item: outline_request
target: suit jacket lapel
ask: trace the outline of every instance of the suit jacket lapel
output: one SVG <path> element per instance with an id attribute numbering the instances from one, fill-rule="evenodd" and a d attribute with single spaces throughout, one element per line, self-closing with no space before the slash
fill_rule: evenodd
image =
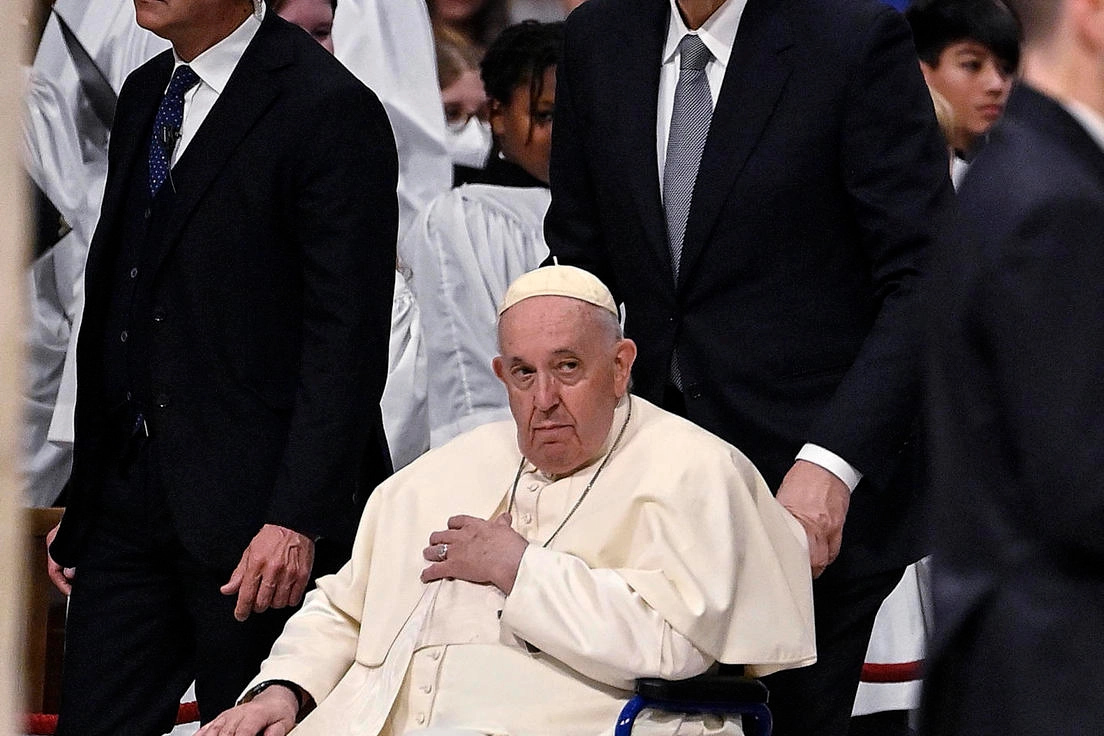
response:
<path id="1" fill-rule="evenodd" d="M 274 13 L 269 12 L 253 40 L 243 55 L 222 93 L 173 169 L 188 173 L 186 181 L 182 181 L 172 215 L 165 229 L 162 248 L 156 254 L 153 273 L 157 271 L 178 240 L 181 230 L 214 180 L 226 166 L 235 150 L 278 96 L 278 87 L 271 74 L 273 70 L 291 62 L 291 52 L 278 42 L 277 21 Z"/>
<path id="2" fill-rule="evenodd" d="M 623 178 L 630 191 L 640 215 L 640 223 L 651 252 L 658 260 L 658 267 L 666 270 L 669 279 L 673 280 L 663 207 L 659 193 L 659 177 L 656 150 L 656 124 L 658 112 L 658 91 L 661 59 L 669 15 L 669 3 L 665 0 L 641 0 L 640 5 L 620 28 L 621 44 L 611 44 L 611 54 L 617 48 L 624 49 L 624 59 L 610 59 L 615 68 L 631 72 L 618 75 L 621 102 L 618 106 L 621 114 L 618 129 L 624 132 L 628 169 Z"/>
<path id="3" fill-rule="evenodd" d="M 770 0 L 749 0 L 743 14 L 712 120 L 695 185 L 684 241 L 679 283 L 684 284 L 711 233 L 732 188 L 767 125 L 791 72 L 791 65 L 784 52 L 793 44 L 790 30 L 781 16 L 779 4 Z"/>

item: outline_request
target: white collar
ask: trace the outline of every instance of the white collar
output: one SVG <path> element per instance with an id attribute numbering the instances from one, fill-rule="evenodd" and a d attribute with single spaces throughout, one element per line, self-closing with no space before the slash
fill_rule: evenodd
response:
<path id="1" fill-rule="evenodd" d="M 1061 101 L 1062 106 L 1075 118 L 1102 149 L 1104 149 L 1104 116 L 1088 106 L 1074 100 L 1069 99 Z"/>
<path id="2" fill-rule="evenodd" d="M 666 64 L 672 60 L 683 37 L 687 34 L 697 34 L 713 56 L 714 60 L 723 68 L 727 66 L 740 22 L 747 0 L 726 0 L 706 21 L 698 30 L 689 30 L 683 20 L 677 5 L 677 0 L 670 0 L 670 19 L 661 62 Z"/>
<path id="3" fill-rule="evenodd" d="M 204 83 L 220 95 L 225 87 L 238 62 L 260 27 L 265 11 L 265 3 L 254 0 L 254 13 L 248 16 L 236 29 L 223 39 L 198 55 L 192 61 L 187 63 L 200 79 Z M 175 68 L 186 63 L 174 51 Z"/>

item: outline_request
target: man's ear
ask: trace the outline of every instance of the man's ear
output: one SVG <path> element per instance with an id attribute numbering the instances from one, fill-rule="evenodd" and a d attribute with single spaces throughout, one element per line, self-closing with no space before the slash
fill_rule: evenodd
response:
<path id="1" fill-rule="evenodd" d="M 936 69 L 923 60 L 919 60 L 919 65 L 926 83 L 930 88 L 932 85 L 932 81 L 931 76 Z"/>
<path id="2" fill-rule="evenodd" d="M 622 396 L 627 390 L 632 367 L 637 354 L 637 347 L 631 339 L 623 338 L 616 345 L 614 357 L 614 371 L 615 385 L 618 397 Z"/>
<path id="3" fill-rule="evenodd" d="M 496 356 L 492 361 L 492 368 L 497 378 L 505 384 L 506 382 L 504 363 L 501 356 Z"/>

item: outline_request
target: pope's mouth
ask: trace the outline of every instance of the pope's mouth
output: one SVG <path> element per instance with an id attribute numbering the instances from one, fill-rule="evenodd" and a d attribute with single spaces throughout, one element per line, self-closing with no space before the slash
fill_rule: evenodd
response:
<path id="1" fill-rule="evenodd" d="M 533 432 L 538 433 L 549 433 L 563 431 L 572 429 L 571 425 L 565 424 L 542 424 L 533 426 Z"/>

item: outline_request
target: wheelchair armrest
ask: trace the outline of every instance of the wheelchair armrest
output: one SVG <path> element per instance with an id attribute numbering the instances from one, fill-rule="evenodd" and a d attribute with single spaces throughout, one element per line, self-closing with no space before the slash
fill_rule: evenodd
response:
<path id="1" fill-rule="evenodd" d="M 768 703 L 768 688 L 756 678 L 729 674 L 704 674 L 689 679 L 674 681 L 652 678 L 637 679 L 635 692 L 644 698 L 672 703 L 682 702 L 743 703 Z"/>

